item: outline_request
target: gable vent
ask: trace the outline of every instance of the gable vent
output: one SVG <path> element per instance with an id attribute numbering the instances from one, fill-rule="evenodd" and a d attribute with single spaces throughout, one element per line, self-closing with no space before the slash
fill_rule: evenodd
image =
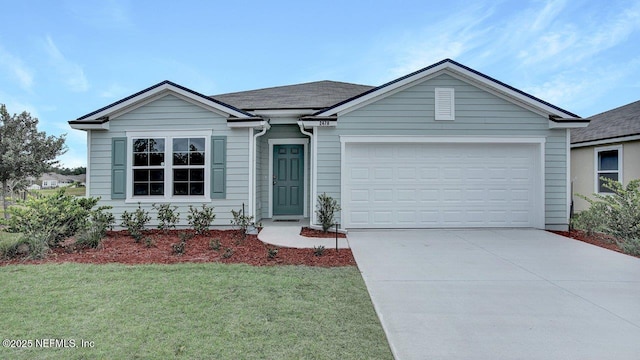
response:
<path id="1" fill-rule="evenodd" d="M 435 120 L 455 120 L 454 92 L 454 88 L 435 88 Z"/>

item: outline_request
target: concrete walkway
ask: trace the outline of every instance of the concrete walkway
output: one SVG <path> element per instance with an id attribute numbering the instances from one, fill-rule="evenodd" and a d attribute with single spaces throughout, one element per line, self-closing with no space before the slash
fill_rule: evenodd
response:
<path id="1" fill-rule="evenodd" d="M 275 222 L 271 220 L 262 221 L 263 228 L 258 235 L 258 239 L 263 242 L 281 247 L 302 248 L 313 248 L 319 246 L 323 246 L 328 249 L 335 248 L 336 244 L 335 238 L 318 238 L 306 237 L 299 235 L 303 226 L 309 226 L 308 219 L 297 221 L 291 221 Z M 338 238 L 338 248 L 350 248 L 346 238 Z"/>
<path id="2" fill-rule="evenodd" d="M 551 359 L 623 359 L 640 360 L 640 259 L 607 250 L 540 230 L 497 230 L 416 230 L 394 231 L 350 231 L 349 238 L 350 245 L 396 359 Z"/>

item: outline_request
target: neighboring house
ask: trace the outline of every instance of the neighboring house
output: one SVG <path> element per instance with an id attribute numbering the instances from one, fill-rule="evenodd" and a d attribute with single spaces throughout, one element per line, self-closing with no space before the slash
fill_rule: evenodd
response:
<path id="1" fill-rule="evenodd" d="M 87 195 L 102 197 L 101 204 L 112 206 L 115 217 L 141 206 L 150 211 L 153 203 L 172 203 L 179 206 L 183 221 L 189 205 L 211 204 L 216 209 L 215 225 L 228 227 L 231 217 L 230 210 L 243 208 L 257 220 L 269 218 L 308 218 L 314 223 L 317 194 L 325 193 L 337 199 L 342 208 L 337 220 L 343 228 L 524 227 L 567 229 L 570 201 L 568 164 L 569 128 L 586 126 L 588 120 L 534 97 L 454 61 L 447 59 L 378 87 L 323 81 L 212 96 L 206 96 L 167 80 L 69 122 L 72 128 L 88 131 Z"/>
<path id="2" fill-rule="evenodd" d="M 76 175 L 65 175 L 54 173 L 46 173 L 41 176 L 42 189 L 47 189 L 61 187 L 70 186 L 77 182 L 81 184 L 84 184 L 86 180 L 86 174 Z"/>
<path id="3" fill-rule="evenodd" d="M 617 180 L 626 185 L 631 180 L 640 178 L 640 101 L 631 103 L 590 117 L 591 122 L 587 127 L 571 130 L 571 169 L 573 188 L 573 193 L 589 196 L 595 193 L 608 194 L 610 190 L 603 186 L 602 177 Z M 585 209 L 589 206 L 586 201 L 574 195 L 574 211 L 580 211 Z"/>

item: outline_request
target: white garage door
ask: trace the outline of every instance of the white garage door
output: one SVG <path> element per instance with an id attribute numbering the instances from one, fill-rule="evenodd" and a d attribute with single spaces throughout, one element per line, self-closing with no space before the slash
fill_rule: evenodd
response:
<path id="1" fill-rule="evenodd" d="M 540 165 L 540 143 L 498 144 L 462 143 L 346 143 L 343 191 L 343 220 L 347 228 L 420 228 L 465 227 L 543 227 L 542 171 Z"/>

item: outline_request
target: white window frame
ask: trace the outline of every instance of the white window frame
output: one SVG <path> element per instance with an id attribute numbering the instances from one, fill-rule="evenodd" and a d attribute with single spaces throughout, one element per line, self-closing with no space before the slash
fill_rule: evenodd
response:
<path id="1" fill-rule="evenodd" d="M 174 131 L 130 131 L 126 132 L 127 140 L 127 192 L 125 203 L 160 203 L 164 202 L 179 203 L 206 203 L 211 202 L 210 195 L 210 182 L 211 140 L 212 130 L 202 130 L 184 131 L 176 130 Z M 165 189 L 164 195 L 160 196 L 144 195 L 146 196 L 133 196 L 133 143 L 134 139 L 163 138 L 165 143 L 164 187 Z M 205 142 L 204 187 L 204 195 L 173 195 L 173 168 L 179 169 L 190 168 L 192 166 L 178 166 L 174 167 L 172 164 L 173 154 L 173 138 L 204 138 Z"/>
<path id="2" fill-rule="evenodd" d="M 611 192 L 599 192 L 599 179 L 601 173 L 609 173 L 618 172 L 618 182 L 623 183 L 623 145 L 616 145 L 614 146 L 610 146 L 594 148 L 594 193 L 602 194 L 604 195 L 611 194 Z M 618 155 L 618 171 L 607 170 L 599 171 L 599 155 L 601 152 L 612 151 L 617 149 Z"/>

